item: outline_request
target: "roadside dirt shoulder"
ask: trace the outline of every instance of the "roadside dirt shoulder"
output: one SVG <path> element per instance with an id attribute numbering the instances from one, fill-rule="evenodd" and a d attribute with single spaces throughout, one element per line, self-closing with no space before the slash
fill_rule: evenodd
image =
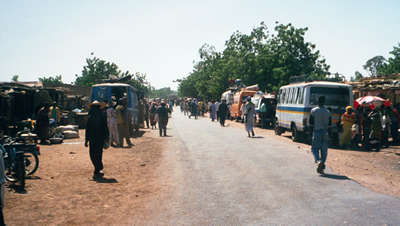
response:
<path id="1" fill-rule="evenodd" d="M 158 169 L 163 155 L 162 139 L 156 138 L 154 131 L 146 130 L 143 136 L 133 140 L 135 146 L 131 148 L 110 148 L 104 151 L 103 158 L 105 178 L 109 179 L 104 183 L 99 183 L 91 179 L 93 170 L 89 157 L 88 150 L 83 143 L 84 131 L 80 130 L 80 139 L 67 140 L 61 145 L 41 146 L 40 165 L 32 180 L 28 179 L 26 183 L 27 194 L 19 194 L 9 190 L 5 192 L 6 200 L 4 212 L 7 225 L 97 225 L 126 224 L 146 217 L 150 211 L 146 204 L 157 198 L 161 186 Z"/>

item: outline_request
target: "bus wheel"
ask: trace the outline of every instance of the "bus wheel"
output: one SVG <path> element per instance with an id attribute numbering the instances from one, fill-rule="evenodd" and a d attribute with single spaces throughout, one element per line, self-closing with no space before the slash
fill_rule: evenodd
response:
<path id="1" fill-rule="evenodd" d="M 276 135 L 280 136 L 282 133 L 282 129 L 280 128 L 278 123 L 275 123 L 274 131 Z"/>
<path id="2" fill-rule="evenodd" d="M 292 125 L 291 131 L 292 133 L 291 137 L 293 141 L 298 142 L 300 139 L 300 134 L 295 125 Z"/>

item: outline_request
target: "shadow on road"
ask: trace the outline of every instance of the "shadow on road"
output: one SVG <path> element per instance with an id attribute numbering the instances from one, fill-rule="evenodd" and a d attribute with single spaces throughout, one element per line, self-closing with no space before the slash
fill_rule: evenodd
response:
<path id="1" fill-rule="evenodd" d="M 41 178 L 39 176 L 35 176 L 29 175 L 30 176 L 26 176 L 26 179 L 36 180 L 40 180 Z"/>
<path id="2" fill-rule="evenodd" d="M 345 176 L 333 174 L 325 174 L 321 175 L 321 177 L 330 178 L 328 179 L 343 180 L 349 180 L 349 178 Z"/>
<path id="3" fill-rule="evenodd" d="M 251 137 L 254 138 L 265 138 L 262 136 L 253 136 L 255 137 Z"/>
<path id="4" fill-rule="evenodd" d="M 106 178 L 105 177 L 101 178 L 95 179 L 95 182 L 98 183 L 118 183 L 118 181 L 116 179 L 112 178 Z"/>

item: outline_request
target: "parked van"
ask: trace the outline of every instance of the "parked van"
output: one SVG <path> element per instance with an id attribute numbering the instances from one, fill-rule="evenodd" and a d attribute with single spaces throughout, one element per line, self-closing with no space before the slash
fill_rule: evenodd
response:
<path id="1" fill-rule="evenodd" d="M 132 119 L 132 124 L 133 128 L 138 128 L 138 99 L 137 90 L 133 87 L 127 84 L 121 83 L 104 83 L 100 84 L 92 85 L 90 96 L 90 102 L 96 100 L 108 103 L 110 104 L 114 96 L 116 101 L 124 97 L 127 99 L 127 108 Z"/>
<path id="2" fill-rule="evenodd" d="M 325 107 L 331 112 L 332 118 L 332 126 L 330 130 L 330 133 L 333 143 L 337 143 L 338 132 L 337 123 L 340 119 L 341 114 L 345 111 L 345 107 L 353 104 L 352 86 L 346 84 L 333 82 L 304 82 L 302 83 L 297 83 L 284 86 L 279 89 L 278 100 L 275 117 L 276 117 L 275 132 L 278 135 L 286 131 L 292 131 L 292 140 L 297 141 L 304 137 L 311 138 L 312 133 L 312 129 L 309 124 L 309 117 L 311 109 L 317 106 L 319 96 L 325 96 Z"/>
<path id="3" fill-rule="evenodd" d="M 259 91 L 253 96 L 251 101 L 255 104 L 256 116 L 256 124 L 262 127 L 263 128 L 274 128 L 275 117 L 276 103 L 275 95 L 273 94 L 265 94 Z M 265 125 L 262 125 L 260 111 L 261 106 L 264 102 L 266 105 L 266 110 L 267 110 L 264 116 L 265 117 L 264 124 Z"/>
<path id="4" fill-rule="evenodd" d="M 244 101 L 246 99 L 249 97 L 252 97 L 255 93 L 256 95 L 256 91 L 252 90 L 248 90 L 243 88 L 244 89 L 242 89 L 234 94 L 233 99 L 233 103 L 230 108 L 230 113 L 231 119 L 235 119 L 238 120 L 242 118 L 242 115 L 241 108 Z"/>

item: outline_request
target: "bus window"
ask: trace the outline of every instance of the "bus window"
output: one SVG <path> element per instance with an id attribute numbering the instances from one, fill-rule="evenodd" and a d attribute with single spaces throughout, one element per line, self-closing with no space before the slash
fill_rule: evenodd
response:
<path id="1" fill-rule="evenodd" d="M 278 101 L 282 104 L 284 104 L 284 89 L 281 89 L 280 92 L 280 97 L 279 95 L 280 101 Z"/>
<path id="2" fill-rule="evenodd" d="M 286 99 L 287 100 L 288 89 L 284 88 L 286 89 L 283 89 L 282 99 L 282 103 L 285 104 L 287 103 Z"/>
<path id="3" fill-rule="evenodd" d="M 297 100 L 299 95 L 298 96 L 299 89 L 297 86 L 295 89 L 293 101 L 293 104 L 297 104 Z"/>
<path id="4" fill-rule="evenodd" d="M 290 93 L 288 101 L 289 104 L 292 104 L 293 102 L 292 103 L 294 94 L 294 88 L 290 88 Z"/>
<path id="5" fill-rule="evenodd" d="M 301 87 L 300 89 L 299 87 L 299 93 L 298 104 L 303 104 L 304 102 L 304 93 L 305 87 Z"/>
<path id="6" fill-rule="evenodd" d="M 344 87 L 311 87 L 310 90 L 310 104 L 315 105 L 317 105 L 319 96 L 325 96 L 325 105 L 337 106 L 341 107 L 345 107 L 350 104 L 349 102 L 350 98 L 349 93 L 350 93 L 348 88 Z"/>
<path id="7" fill-rule="evenodd" d="M 287 104 L 291 103 L 290 102 L 291 96 L 291 88 L 289 88 L 287 89 L 287 93 L 286 97 L 287 95 L 285 102 Z"/>
<path id="8" fill-rule="evenodd" d="M 298 92 L 299 88 L 298 87 L 294 87 L 296 88 L 293 88 L 293 93 L 291 102 L 292 104 L 296 104 L 297 102 Z"/>

